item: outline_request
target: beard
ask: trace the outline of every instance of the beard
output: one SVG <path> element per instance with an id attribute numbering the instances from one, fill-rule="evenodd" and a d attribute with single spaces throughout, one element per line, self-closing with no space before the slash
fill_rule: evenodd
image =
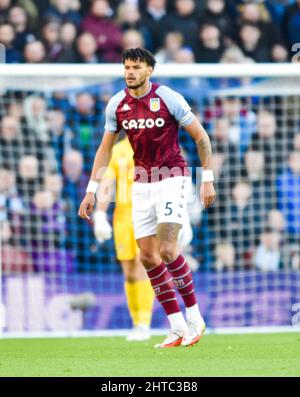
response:
<path id="1" fill-rule="evenodd" d="M 127 87 L 131 89 L 137 89 L 139 88 L 145 83 L 146 79 L 141 82 L 137 84 L 133 85 L 135 83 L 130 84 L 126 83 Z"/>

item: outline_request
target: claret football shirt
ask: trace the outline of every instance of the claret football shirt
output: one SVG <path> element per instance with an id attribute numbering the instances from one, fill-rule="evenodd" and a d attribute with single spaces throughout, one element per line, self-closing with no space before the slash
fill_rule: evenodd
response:
<path id="1" fill-rule="evenodd" d="M 138 182 L 155 182 L 171 176 L 181 175 L 185 176 L 189 175 L 186 163 L 180 151 L 178 136 L 178 132 L 179 126 L 187 126 L 194 120 L 194 116 L 189 105 L 181 95 L 165 86 L 150 82 L 150 86 L 148 92 L 141 97 L 135 97 L 130 94 L 128 88 L 119 92 L 110 99 L 106 109 L 106 116 L 105 131 L 115 133 L 124 130 L 128 137 L 134 153 L 135 175 L 134 180 Z"/>

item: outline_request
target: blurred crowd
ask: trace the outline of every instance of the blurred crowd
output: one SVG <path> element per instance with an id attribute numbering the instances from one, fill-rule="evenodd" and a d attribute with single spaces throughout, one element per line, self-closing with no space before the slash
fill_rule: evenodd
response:
<path id="1" fill-rule="evenodd" d="M 119 62 L 122 50 L 133 47 L 145 47 L 153 52 L 160 63 L 211 63 L 290 62 L 298 50 L 297 43 L 300 43 L 300 0 L 130 0 L 0 0 L 0 42 L 6 47 L 6 63 L 104 63 Z"/>
<path id="2" fill-rule="evenodd" d="M 100 86 L 95 90 L 85 90 L 78 92 L 55 92 L 44 94 L 20 91 L 8 91 L 0 95 L 0 215 L 3 271 L 7 273 L 16 271 L 55 272 L 87 272 L 117 269 L 112 240 L 99 245 L 94 237 L 92 227 L 76 215 L 89 178 L 91 165 L 103 132 L 105 106 L 110 96 Z M 300 269 L 300 130 L 299 101 L 293 96 L 278 98 L 226 96 L 205 100 L 200 107 L 191 100 L 190 104 L 209 134 L 212 142 L 217 195 L 218 199 L 212 208 L 202 214 L 194 215 L 193 229 L 194 233 L 191 249 L 197 264 L 194 269 L 222 271 L 240 269 L 278 270 L 282 268 Z M 200 166 L 195 144 L 186 132 L 180 131 L 180 142 L 190 167 Z"/>

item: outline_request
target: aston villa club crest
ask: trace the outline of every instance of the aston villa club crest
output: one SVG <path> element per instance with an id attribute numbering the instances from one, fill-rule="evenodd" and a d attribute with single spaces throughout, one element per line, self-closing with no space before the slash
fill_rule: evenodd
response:
<path id="1" fill-rule="evenodd" d="M 150 109 L 152 112 L 156 112 L 160 110 L 160 98 L 151 98 L 150 101 Z"/>

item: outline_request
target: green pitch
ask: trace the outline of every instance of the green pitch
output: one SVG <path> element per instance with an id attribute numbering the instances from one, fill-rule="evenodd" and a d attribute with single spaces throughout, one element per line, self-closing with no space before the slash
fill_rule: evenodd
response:
<path id="1" fill-rule="evenodd" d="M 148 342 L 127 342 L 122 337 L 108 338 L 31 339 L 6 339 L 0 340 L 0 376 L 13 377 L 21 377 L 84 376 L 140 376 L 147 377 L 180 376 L 184 377 L 195 376 L 300 376 L 300 334 L 296 333 L 281 334 L 221 335 L 206 335 L 197 345 L 187 348 L 182 347 L 160 350 L 154 349 L 153 345 L 161 341 L 163 337 L 154 337 Z"/>

